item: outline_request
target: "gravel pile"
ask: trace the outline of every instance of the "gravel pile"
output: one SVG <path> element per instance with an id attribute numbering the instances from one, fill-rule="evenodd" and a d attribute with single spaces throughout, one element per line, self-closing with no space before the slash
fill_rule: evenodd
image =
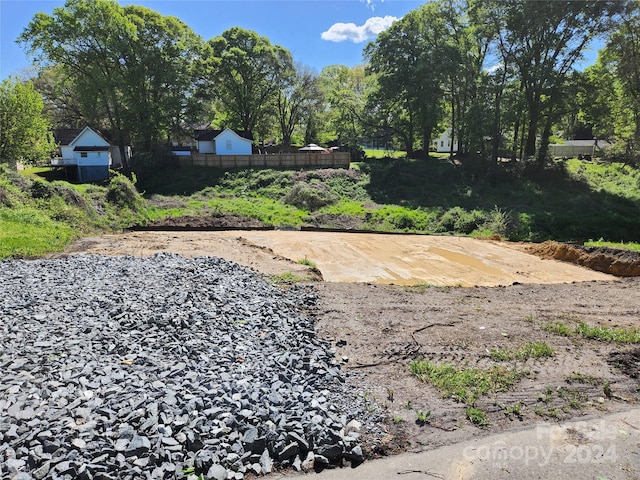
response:
<path id="1" fill-rule="evenodd" d="M 359 437 L 364 409 L 352 389 L 347 387 L 329 345 L 317 339 L 312 322 L 297 313 L 304 302 L 313 302 L 313 294 L 284 294 L 247 268 L 211 256 L 189 260 L 173 254 L 159 254 L 151 258 L 80 256 L 54 260 L 0 262 L 0 479 L 97 479 L 182 478 L 239 479 L 266 474 L 281 468 L 309 469 L 364 460 Z"/>

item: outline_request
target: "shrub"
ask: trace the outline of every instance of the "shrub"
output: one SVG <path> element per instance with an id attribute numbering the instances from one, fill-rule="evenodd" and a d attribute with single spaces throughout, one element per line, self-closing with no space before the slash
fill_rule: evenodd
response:
<path id="1" fill-rule="evenodd" d="M 338 200 L 329 190 L 325 185 L 317 180 L 313 180 L 309 183 L 303 182 L 296 183 L 286 195 L 284 199 L 285 203 L 307 211 L 313 211 L 325 206 L 333 204 Z"/>
<path id="2" fill-rule="evenodd" d="M 106 196 L 107 201 L 122 208 L 128 208 L 136 212 L 144 209 L 145 202 L 136 189 L 133 182 L 123 175 L 115 173 L 109 183 Z"/>
<path id="3" fill-rule="evenodd" d="M 297 172 L 293 178 L 294 182 L 309 182 L 315 180 L 322 182 L 329 190 L 333 195 L 344 198 L 360 200 L 365 200 L 369 198 L 365 186 L 368 181 L 368 176 L 355 169 L 336 169 L 328 168 L 324 169 L 309 170 Z"/>
<path id="4" fill-rule="evenodd" d="M 294 172 L 266 168 L 264 169 L 248 169 L 226 172 L 219 182 L 220 187 L 224 189 L 229 189 L 237 191 L 259 191 L 263 189 L 281 189 L 290 188 L 292 184 L 292 179 L 294 176 Z"/>
<path id="5" fill-rule="evenodd" d="M 481 229 L 489 232 L 494 235 L 498 235 L 502 237 L 506 237 L 511 229 L 511 222 L 512 224 L 511 216 L 496 206 L 493 210 L 486 215 L 484 223 L 481 225 Z"/>
<path id="6" fill-rule="evenodd" d="M 441 216 L 437 230 L 441 232 L 455 232 L 465 234 L 469 234 L 471 233 L 486 222 L 487 218 L 486 214 L 479 210 L 473 210 L 469 212 L 458 206 L 457 206 L 450 209 Z"/>
<path id="7" fill-rule="evenodd" d="M 9 193 L 7 187 L 0 185 L 0 206 L 12 207 L 13 203 Z"/>
<path id="8" fill-rule="evenodd" d="M 30 189 L 31 196 L 34 198 L 47 199 L 51 198 L 55 193 L 55 188 L 51 184 L 37 179 L 32 182 Z"/>
<path id="9" fill-rule="evenodd" d="M 432 214 L 426 211 L 399 206 L 388 205 L 374 211 L 367 217 L 367 223 L 371 229 L 383 231 L 387 230 L 391 231 L 395 230 L 410 231 L 429 231 L 432 220 Z"/>

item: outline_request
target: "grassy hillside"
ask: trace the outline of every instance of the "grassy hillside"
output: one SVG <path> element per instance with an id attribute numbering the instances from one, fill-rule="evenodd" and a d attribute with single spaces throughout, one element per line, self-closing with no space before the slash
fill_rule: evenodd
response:
<path id="1" fill-rule="evenodd" d="M 267 225 L 296 227 L 307 226 L 434 234 L 451 234 L 533 241 L 553 240 L 583 242 L 594 241 L 640 243 L 640 170 L 629 166 L 591 163 L 570 160 L 533 178 L 507 168 L 501 169 L 490 181 L 472 170 L 442 159 L 414 160 L 381 158 L 353 164 L 351 169 L 284 170 L 260 169 L 225 171 L 207 168 L 165 168 L 141 173 L 136 186 L 120 174 L 103 184 L 75 185 L 52 179 L 47 169 L 16 173 L 0 167 L 0 258 L 38 256 L 61 249 L 76 236 L 116 230 L 168 217 L 195 216 L 211 217 L 232 214 L 258 219 Z"/>
<path id="2" fill-rule="evenodd" d="M 139 195 L 130 181 L 119 175 L 102 185 L 75 185 L 62 181 L 51 181 L 47 178 L 50 173 L 47 169 L 34 169 L 19 174 L 0 165 L 0 258 L 13 257 L 37 257 L 47 253 L 60 251 L 72 240 L 78 236 L 108 231 L 118 230 L 135 223 L 145 222 L 148 218 L 145 200 Z"/>
<path id="3" fill-rule="evenodd" d="M 547 239 L 582 242 L 592 240 L 640 242 L 640 171 L 629 166 L 587 163 L 571 160 L 531 178 L 504 167 L 490 180 L 445 159 L 430 158 L 429 160 L 375 159 L 353 164 L 351 170 L 333 169 L 299 171 L 274 169 L 222 171 L 205 168 L 176 169 L 142 179 L 139 184 L 160 215 L 216 215 L 231 213 L 249 216 L 275 226 L 316 226 L 436 234 L 454 234 L 487 237 L 496 235 L 512 240 L 542 241 Z"/>

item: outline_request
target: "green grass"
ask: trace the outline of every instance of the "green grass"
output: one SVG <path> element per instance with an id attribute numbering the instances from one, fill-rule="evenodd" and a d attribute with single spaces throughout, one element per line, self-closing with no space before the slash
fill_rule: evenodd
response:
<path id="1" fill-rule="evenodd" d="M 567 337 L 572 334 L 570 327 L 566 324 L 560 321 L 552 322 L 543 324 L 541 328 L 546 331 L 554 334 Z"/>
<path id="2" fill-rule="evenodd" d="M 584 246 L 605 247 L 623 249 L 635 251 L 640 251 L 640 243 L 628 242 L 629 243 L 621 242 L 609 242 L 601 240 L 596 241 L 592 241 L 584 242 Z"/>
<path id="3" fill-rule="evenodd" d="M 0 259 L 10 257 L 38 257 L 63 250 L 72 240 L 82 235 L 118 230 L 136 224 L 143 224 L 149 220 L 146 203 L 136 191 L 132 183 L 118 174 L 106 183 L 77 185 L 55 179 L 50 169 L 31 169 L 19 174 L 0 164 Z"/>
<path id="4" fill-rule="evenodd" d="M 566 162 L 567 171 L 573 176 L 582 180 L 586 183 L 594 190 L 604 191 L 617 196 L 640 200 L 640 192 L 638 187 L 640 184 L 640 170 L 636 167 L 630 165 L 603 163 L 586 163 L 576 159 L 571 159 Z"/>
<path id="5" fill-rule="evenodd" d="M 304 224 L 304 221 L 308 214 L 303 210 L 266 198 L 244 198 L 222 197 L 212 199 L 207 202 L 205 206 L 219 214 L 233 214 L 258 219 L 266 224 L 281 227 L 298 227 Z"/>
<path id="6" fill-rule="evenodd" d="M 365 208 L 361 201 L 346 199 L 342 199 L 332 205 L 326 206 L 320 209 L 318 212 L 336 215 L 349 215 L 355 217 L 364 217 L 369 210 Z"/>
<path id="7" fill-rule="evenodd" d="M 405 422 L 405 421 L 403 417 L 399 415 L 394 415 L 392 419 L 392 422 L 395 424 L 399 424 Z"/>
<path id="8" fill-rule="evenodd" d="M 370 212 L 367 216 L 365 223 L 365 227 L 376 231 L 417 232 L 434 232 L 434 226 L 437 221 L 437 212 L 425 210 L 420 208 L 416 209 L 409 208 L 405 206 L 393 205 L 385 205 Z"/>
<path id="9" fill-rule="evenodd" d="M 308 266 L 312 268 L 317 268 L 317 264 L 314 262 L 310 260 L 305 257 L 305 258 L 299 260 L 295 263 Z"/>
<path id="10" fill-rule="evenodd" d="M 522 419 L 522 409 L 524 405 L 525 404 L 519 403 L 509 406 L 504 406 L 504 411 L 505 415 L 510 417 L 512 416 L 516 416 L 517 418 Z"/>
<path id="11" fill-rule="evenodd" d="M 139 187 L 147 196 L 168 195 L 183 203 L 181 215 L 195 215 L 215 209 L 220 214 L 231 213 L 256 218 L 270 225 L 298 226 L 317 225 L 318 214 L 352 217 L 350 224 L 376 231 L 466 235 L 482 238 L 498 236 L 510 240 L 540 241 L 549 239 L 584 242 L 594 238 L 602 238 L 603 243 L 612 240 L 630 245 L 640 241 L 640 220 L 637 214 L 640 203 L 640 186 L 637 169 L 615 165 L 603 165 L 569 161 L 554 169 L 531 175 L 523 175 L 518 164 L 505 164 L 490 183 L 470 165 L 454 165 L 445 158 L 433 155 L 427 159 L 377 158 L 382 151 L 376 151 L 363 162 L 352 163 L 352 169 L 238 169 L 226 171 L 201 167 L 162 169 L 139 174 Z M 167 207 L 166 216 L 176 216 L 176 207 Z M 327 218 L 327 226 L 333 226 L 333 219 Z"/>
<path id="12" fill-rule="evenodd" d="M 610 342 L 614 342 L 624 344 L 636 344 L 640 343 L 640 329 L 635 328 L 615 327 L 606 327 L 595 325 L 591 325 L 579 320 L 574 328 L 561 321 L 557 321 L 543 324 L 542 329 L 551 333 L 567 337 L 577 335 L 592 340 Z"/>
<path id="13" fill-rule="evenodd" d="M 306 279 L 291 272 L 285 272 L 281 274 L 275 274 L 270 276 L 271 283 L 275 285 L 290 284 L 297 283 L 305 281 Z"/>
<path id="14" fill-rule="evenodd" d="M 600 341 L 605 341 L 626 344 L 635 344 L 640 343 L 640 330 L 635 328 L 624 328 L 620 327 L 616 328 L 612 327 L 605 327 L 589 325 L 581 321 L 575 329 L 575 333 L 589 339 Z"/>
<path id="15" fill-rule="evenodd" d="M 461 368 L 446 363 L 438 364 L 424 360 L 411 362 L 410 371 L 420 379 L 436 387 L 444 397 L 473 406 L 480 397 L 488 394 L 506 391 L 529 373 L 513 368 L 506 368 L 502 366 L 495 366 L 487 370 L 483 370 L 465 367 Z"/>
<path id="16" fill-rule="evenodd" d="M 375 149 L 364 149 L 365 154 L 367 159 L 397 158 L 401 158 L 406 157 L 406 152 L 397 150 Z"/>
<path id="17" fill-rule="evenodd" d="M 402 286 L 403 290 L 407 292 L 419 293 L 423 293 L 429 289 L 434 287 L 433 284 L 426 282 L 422 282 L 424 283 L 419 283 L 414 285 Z"/>
<path id="18" fill-rule="evenodd" d="M 42 256 L 46 254 L 63 250 L 69 242 L 77 237 L 77 232 L 70 226 L 53 220 L 35 208 L 20 208 L 15 210 L 9 209 L 0 209 L 0 259 L 10 257 L 26 257 L 30 258 Z"/>
<path id="19" fill-rule="evenodd" d="M 574 372 L 566 378 L 567 383 L 572 383 L 589 384 L 595 386 L 608 384 L 607 380 L 603 378 L 577 372 Z"/>
<path id="20" fill-rule="evenodd" d="M 475 425 L 481 428 L 486 427 L 490 425 L 485 412 L 475 407 L 467 407 L 465 410 L 466 417 Z"/>
<path id="21" fill-rule="evenodd" d="M 533 410 L 536 415 L 543 417 L 556 418 L 554 419 L 560 418 L 561 414 L 556 407 L 547 405 L 535 405 Z"/>
<path id="22" fill-rule="evenodd" d="M 557 163 L 554 167 L 534 174 L 525 173 L 519 163 L 503 164 L 490 180 L 477 166 L 463 160 L 455 165 L 443 156 L 433 155 L 426 159 L 407 159 L 404 154 L 375 151 L 363 162 L 352 163 L 351 169 L 237 169 L 227 171 L 203 167 L 177 167 L 173 164 L 134 164 L 138 180 L 135 186 L 151 204 L 146 203 L 122 177 L 97 184 L 68 184 L 48 168 L 34 168 L 19 174 L 0 168 L 0 210 L 15 209 L 16 215 L 5 213 L 1 220 L 2 238 L 1 255 L 36 255 L 60 249 L 75 236 L 102 231 L 111 231 L 168 217 L 233 214 L 257 219 L 268 225 L 286 227 L 342 225 L 354 225 L 376 231 L 466 235 L 483 238 L 498 236 L 510 240 L 542 241 L 547 240 L 586 242 L 590 245 L 620 247 L 640 251 L 640 169 L 629 165 L 580 162 L 576 160 Z M 43 221 L 37 226 L 18 219 L 36 216 L 19 214 L 36 210 L 55 224 Z"/>
<path id="23" fill-rule="evenodd" d="M 579 389 L 569 388 L 562 386 L 556 388 L 548 387 L 539 394 L 536 405 L 533 410 L 535 414 L 542 417 L 546 417 L 558 419 L 571 415 L 572 411 L 577 410 L 581 411 L 587 407 L 590 403 L 587 393 Z"/>
<path id="24" fill-rule="evenodd" d="M 495 348 L 490 350 L 490 357 L 496 361 L 504 361 L 517 360 L 524 361 L 531 358 L 537 359 L 550 357 L 554 355 L 553 349 L 544 342 L 526 342 L 523 346 L 516 349 L 507 349 Z"/>
<path id="25" fill-rule="evenodd" d="M 421 410 L 417 410 L 416 413 L 417 418 L 417 422 L 420 424 L 426 424 L 429 420 L 431 416 L 431 410 L 427 410 L 426 412 Z"/>

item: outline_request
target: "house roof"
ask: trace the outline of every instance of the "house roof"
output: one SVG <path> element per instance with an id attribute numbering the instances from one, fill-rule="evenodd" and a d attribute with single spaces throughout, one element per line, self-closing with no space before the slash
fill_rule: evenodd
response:
<path id="1" fill-rule="evenodd" d="M 84 129 L 68 128 L 66 129 L 58 129 L 53 132 L 56 143 L 63 145 L 69 145 Z"/>
<path id="2" fill-rule="evenodd" d="M 218 136 L 226 129 L 214 129 L 210 127 L 204 129 L 199 129 L 195 130 L 195 139 L 199 141 L 212 141 Z M 239 132 L 229 129 L 235 133 L 239 136 L 245 139 L 253 141 L 253 139 L 249 132 L 245 131 Z"/>
<path id="3" fill-rule="evenodd" d="M 54 139 L 58 144 L 63 145 L 71 145 L 84 131 L 88 129 L 94 132 L 107 143 L 110 144 L 112 143 L 98 130 L 87 126 L 81 129 L 76 128 L 58 129 L 54 131 Z"/>

